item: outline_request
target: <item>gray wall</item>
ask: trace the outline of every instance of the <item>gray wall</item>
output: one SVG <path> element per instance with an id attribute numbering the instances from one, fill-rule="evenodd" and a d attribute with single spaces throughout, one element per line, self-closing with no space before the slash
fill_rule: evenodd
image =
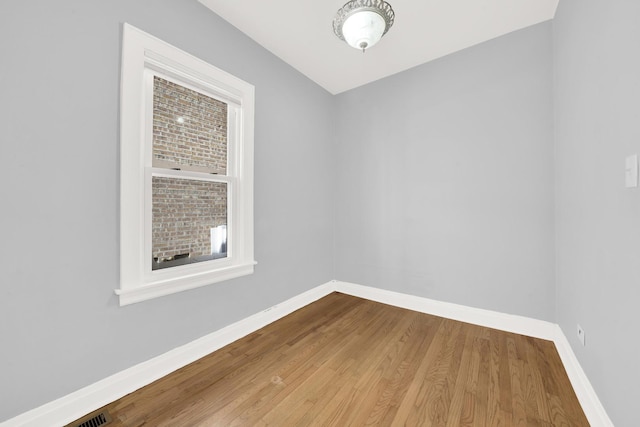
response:
<path id="1" fill-rule="evenodd" d="M 440 300 L 549 320 L 554 318 L 554 267 L 551 24 L 547 22 L 499 38 L 346 93 L 339 95 L 337 160 L 339 164 L 337 186 L 336 275 L 338 279 Z"/>
<path id="2" fill-rule="evenodd" d="M 622 1 L 562 0 L 553 23 L 555 76 L 556 206 L 557 250 L 557 319 L 570 342 L 581 364 L 613 421 L 618 426 L 638 425 L 638 396 L 640 346 L 637 340 L 637 328 L 640 323 L 638 304 L 640 300 L 640 188 L 626 189 L 624 185 L 624 160 L 627 155 L 640 153 L 640 58 L 638 46 L 640 39 L 640 2 L 633 0 Z M 585 329 L 586 346 L 582 347 L 576 339 L 576 327 L 578 323 Z"/>
<path id="3" fill-rule="evenodd" d="M 67 0 L 61 1 L 3 2 L 0 13 L 0 179 L 0 237 L 1 296 L 0 301 L 0 421 L 33 408 L 246 317 L 333 278 L 332 244 L 333 156 L 332 97 L 197 2 L 178 0 L 112 0 L 106 1 Z M 256 85 L 255 231 L 256 273 L 251 276 L 120 308 L 112 289 L 118 288 L 118 236 L 119 196 L 118 119 L 121 23 L 127 22 Z"/>
<path id="4" fill-rule="evenodd" d="M 635 1 L 562 0 L 556 20 L 513 33 L 333 98 L 195 1 L 151 0 L 96 2 L 67 0 L 55 2 L 6 2 L 0 14 L 0 168 L 2 297 L 0 301 L 0 422 L 218 329 L 333 278 L 473 306 L 560 322 L 612 419 L 619 425 L 634 425 L 635 392 L 628 386 L 640 381 L 637 365 L 639 347 L 631 335 L 638 322 L 640 235 L 640 189 L 623 189 L 624 156 L 639 152 L 640 61 L 637 54 L 639 4 Z M 256 85 L 256 271 L 255 275 L 121 308 L 112 290 L 118 286 L 118 108 L 121 23 L 126 21 Z M 574 339 L 576 322 L 586 329 L 587 347 L 581 348 Z"/>

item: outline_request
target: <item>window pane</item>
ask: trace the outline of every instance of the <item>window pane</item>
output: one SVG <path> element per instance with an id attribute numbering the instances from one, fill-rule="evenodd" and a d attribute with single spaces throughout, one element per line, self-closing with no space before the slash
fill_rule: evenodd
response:
<path id="1" fill-rule="evenodd" d="M 154 76 L 153 117 L 153 163 L 155 167 L 172 168 L 219 174 L 226 174 L 227 164 L 227 104 L 161 78 Z"/>
<path id="2" fill-rule="evenodd" d="M 152 270 L 227 257 L 227 183 L 208 182 L 177 178 L 152 177 L 153 212 L 152 227 Z"/>

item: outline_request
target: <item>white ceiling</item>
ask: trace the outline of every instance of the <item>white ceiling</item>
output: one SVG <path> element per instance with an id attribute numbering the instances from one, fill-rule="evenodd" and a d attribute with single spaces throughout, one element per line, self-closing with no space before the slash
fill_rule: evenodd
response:
<path id="1" fill-rule="evenodd" d="M 348 0 L 199 0 L 199 1 L 270 51 L 333 94 L 337 94 L 499 36 L 553 18 L 559 0 L 388 0 L 395 12 L 395 23 L 379 43 L 364 53 L 348 46 L 333 34 L 332 23 L 335 13 Z"/>

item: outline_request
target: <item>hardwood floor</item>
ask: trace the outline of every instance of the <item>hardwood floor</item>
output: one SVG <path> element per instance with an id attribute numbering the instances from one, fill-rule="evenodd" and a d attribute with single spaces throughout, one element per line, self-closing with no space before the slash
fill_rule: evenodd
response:
<path id="1" fill-rule="evenodd" d="M 341 294 L 334 293 L 145 387 L 106 406 L 113 420 L 108 426 L 356 426 L 370 425 L 393 426 L 589 426 L 552 342 L 486 328 L 393 307 Z"/>

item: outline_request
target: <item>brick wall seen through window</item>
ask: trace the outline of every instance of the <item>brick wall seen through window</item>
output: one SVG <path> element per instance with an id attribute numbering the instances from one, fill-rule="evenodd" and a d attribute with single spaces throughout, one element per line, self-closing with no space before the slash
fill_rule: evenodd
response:
<path id="1" fill-rule="evenodd" d="M 155 76 L 154 81 L 153 114 L 153 153 L 154 167 L 159 161 L 163 168 L 162 162 L 172 163 L 179 167 L 193 166 L 203 168 L 208 172 L 226 175 L 227 157 L 227 104 L 192 90 Z"/>
<path id="2" fill-rule="evenodd" d="M 153 112 L 153 167 L 186 170 L 216 174 L 225 174 L 227 166 L 227 105 L 220 101 L 155 76 L 154 81 Z M 227 185 L 223 183 L 154 176 L 152 180 L 152 253 L 154 268 L 162 268 L 161 263 L 185 256 L 193 260 L 207 259 L 216 249 L 212 251 L 211 242 L 213 230 L 227 224 Z"/>

